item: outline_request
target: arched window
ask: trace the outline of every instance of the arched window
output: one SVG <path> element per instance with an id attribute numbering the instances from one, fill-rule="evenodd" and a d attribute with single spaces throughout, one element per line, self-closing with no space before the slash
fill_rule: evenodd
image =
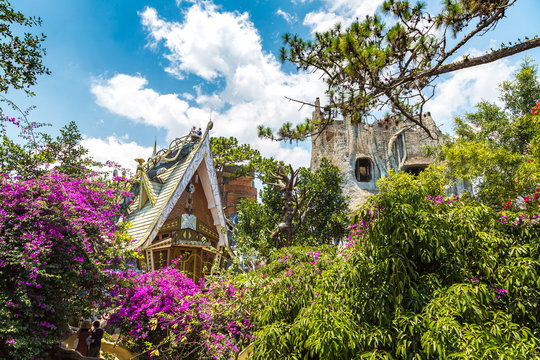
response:
<path id="1" fill-rule="evenodd" d="M 356 179 L 359 182 L 367 182 L 371 181 L 372 177 L 372 167 L 371 160 L 368 158 L 358 158 L 356 161 L 355 169 L 355 173 Z"/>

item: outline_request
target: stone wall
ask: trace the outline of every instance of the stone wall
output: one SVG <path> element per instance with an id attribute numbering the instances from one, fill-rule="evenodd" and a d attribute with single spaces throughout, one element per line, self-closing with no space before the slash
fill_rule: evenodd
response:
<path id="1" fill-rule="evenodd" d="M 441 134 L 429 113 L 424 113 L 422 121 L 429 130 L 433 137 L 429 136 L 426 131 L 413 123 L 399 116 L 393 116 L 370 124 L 358 123 L 352 123 L 347 120 L 336 120 L 319 134 L 312 137 L 312 146 L 311 169 L 317 169 L 323 156 L 327 158 L 340 169 L 344 177 L 344 192 L 350 199 L 350 205 L 352 209 L 365 202 L 368 197 L 377 191 L 376 181 L 386 175 L 390 169 L 402 170 L 414 173 L 421 170 L 435 160 L 425 156 L 422 150 L 423 145 L 438 145 Z M 316 107 L 313 116 L 314 121 L 322 118 L 321 108 Z"/>

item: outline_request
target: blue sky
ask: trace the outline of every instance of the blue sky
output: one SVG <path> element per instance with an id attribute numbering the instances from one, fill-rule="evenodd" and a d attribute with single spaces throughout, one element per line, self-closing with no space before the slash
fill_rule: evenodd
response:
<path id="1" fill-rule="evenodd" d="M 45 64 L 51 69 L 53 75 L 40 78 L 34 90 L 37 96 L 30 98 L 21 93 L 7 94 L 21 107 L 38 106 L 31 114 L 32 120 L 53 124 L 52 133 L 72 120 L 76 121 L 85 138 L 84 144 L 98 160 L 115 160 L 129 167 L 134 167 L 134 157 L 149 156 L 155 139 L 160 147 L 165 147 L 173 138 L 185 135 L 193 125 L 204 127 L 211 115 L 215 124 L 213 136 L 233 136 L 259 149 L 265 154 L 298 165 L 309 166 L 310 142 L 290 145 L 260 140 L 256 135 L 256 125 L 263 124 L 276 128 L 285 121 L 298 122 L 308 116 L 311 110 L 286 101 L 284 95 L 312 102 L 316 96 L 324 97 L 324 86 L 317 75 L 297 72 L 293 65 L 279 63 L 278 56 L 282 35 L 289 31 L 309 39 L 313 31 L 330 27 L 335 21 L 348 22 L 374 12 L 382 0 L 282 0 L 222 1 L 178 0 L 157 1 L 63 0 L 15 0 L 12 5 L 27 15 L 41 16 L 43 23 L 41 31 L 47 35 Z M 437 95 L 427 107 L 443 130 L 450 131 L 453 117 L 470 110 L 479 99 L 497 101 L 497 84 L 511 76 L 524 54 L 519 54 L 510 58 L 440 78 Z M 495 30 L 471 42 L 465 49 L 474 54 L 526 36 L 531 37 L 540 33 L 538 23 L 538 0 L 519 0 Z M 540 64 L 540 50 L 536 49 L 526 53 Z M 435 8 L 439 2 L 430 0 L 427 5 Z"/>

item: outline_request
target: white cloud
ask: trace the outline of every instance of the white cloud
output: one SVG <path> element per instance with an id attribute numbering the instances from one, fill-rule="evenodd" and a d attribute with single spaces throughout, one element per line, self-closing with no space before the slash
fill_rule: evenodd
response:
<path id="1" fill-rule="evenodd" d="M 120 74 L 108 79 L 97 79 L 92 86 L 92 91 L 96 96 L 98 104 L 117 114 L 125 116 L 136 122 L 167 129 L 168 140 L 188 133 L 192 125 L 201 126 L 205 125 L 211 114 L 214 125 L 213 135 L 218 136 L 235 136 L 243 143 L 247 143 L 261 150 L 263 154 L 300 165 L 309 166 L 310 154 L 304 147 L 291 148 L 285 147 L 278 143 L 265 142 L 257 138 L 257 125 L 262 124 L 276 129 L 284 122 L 298 123 L 310 116 L 312 109 L 304 107 L 299 111 L 299 104 L 287 101 L 284 96 L 311 102 L 324 95 L 325 86 L 317 74 L 302 73 L 290 74 L 282 72 L 280 64 L 274 56 L 263 51 L 260 37 L 246 13 L 220 12 L 215 5 L 206 2 L 196 3 L 183 12 L 183 22 L 170 22 L 159 17 L 155 9 L 149 8 L 140 13 L 142 22 L 152 41 L 162 43 L 169 50 L 165 56 L 171 61 L 165 70 L 180 79 L 193 73 L 210 83 L 218 79 L 223 88 L 205 94 L 201 85 L 194 88 L 194 101 L 188 103 L 190 95 L 160 94 L 148 87 L 145 77 Z"/>
<path id="2" fill-rule="evenodd" d="M 287 164 L 291 164 L 295 168 L 302 166 L 309 166 L 309 160 L 311 159 L 311 155 L 310 151 L 302 147 L 297 145 L 285 147 L 278 142 L 265 139 L 257 139 L 254 146 L 259 149 L 264 149 L 269 152 L 275 154 L 275 158 L 282 160 Z M 308 162 L 306 164 L 306 158 Z"/>
<path id="3" fill-rule="evenodd" d="M 471 110 L 475 104 L 482 100 L 499 103 L 498 97 L 499 93 L 498 85 L 503 81 L 509 79 L 513 73 L 517 68 L 516 64 L 512 64 L 507 60 L 502 60 L 496 62 L 461 70 L 453 74 L 447 79 L 438 83 L 437 88 L 436 96 L 426 104 L 425 111 L 430 111 L 434 120 L 444 131 L 448 132 L 452 130 L 454 117 Z M 471 55 L 477 55 L 479 52 L 472 50 Z"/>
<path id="4" fill-rule="evenodd" d="M 119 137 L 113 136 L 109 136 L 105 139 L 86 137 L 81 141 L 81 145 L 89 150 L 89 155 L 96 160 L 104 163 L 109 160 L 117 163 L 121 165 L 125 168 L 130 169 L 135 172 L 137 163 L 133 160 L 138 157 L 148 157 L 152 154 L 153 148 L 140 146 L 135 141 L 128 141 L 128 136 Z"/>
<path id="5" fill-rule="evenodd" d="M 276 14 L 284 18 L 286 22 L 291 23 L 295 21 L 296 21 L 296 17 L 280 9 L 279 8 L 276 12 Z"/>
<path id="6" fill-rule="evenodd" d="M 188 103 L 182 100 L 175 94 L 162 95 L 151 89 L 146 88 L 147 84 L 147 80 L 140 76 L 132 76 L 120 74 L 106 80 L 102 79 L 94 80 L 91 87 L 91 91 L 96 95 L 98 105 L 108 109 L 112 112 L 126 117 L 138 123 L 142 123 L 160 128 L 171 129 L 179 125 L 187 125 L 188 123 L 185 113 L 188 108 Z"/>
<path id="7" fill-rule="evenodd" d="M 346 22 L 345 18 L 332 12 L 320 11 L 316 11 L 308 13 L 305 17 L 303 24 L 310 27 L 312 33 L 319 32 L 323 32 L 331 28 L 338 23 L 345 24 Z"/>
<path id="8" fill-rule="evenodd" d="M 312 33 L 325 31 L 329 29 L 337 23 L 347 26 L 357 19 L 362 20 L 367 15 L 373 15 L 378 7 L 383 3 L 383 0 L 323 0 L 325 6 L 319 10 L 310 12 L 305 16 L 303 24 L 311 28 Z"/>
<path id="9" fill-rule="evenodd" d="M 260 41 L 260 37 L 253 25 L 249 20 L 247 13 L 219 12 L 215 5 L 206 2 L 195 4 L 184 13 L 184 23 L 170 22 L 159 18 L 156 10 L 148 7 L 140 14 L 142 23 L 155 42 L 163 41 L 170 52 L 166 56 L 170 63 L 166 70 L 181 79 L 185 73 L 193 73 L 207 80 L 212 80 L 218 76 L 230 76 L 235 70 L 234 65 L 245 65 L 260 62 L 264 56 Z"/>

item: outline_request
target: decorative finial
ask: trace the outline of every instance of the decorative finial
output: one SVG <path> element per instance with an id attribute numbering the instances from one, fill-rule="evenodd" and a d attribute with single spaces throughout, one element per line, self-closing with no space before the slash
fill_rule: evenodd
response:
<path id="1" fill-rule="evenodd" d="M 135 161 L 139 163 L 139 166 L 142 166 L 144 164 L 145 160 L 141 158 L 136 158 Z"/>
<path id="2" fill-rule="evenodd" d="M 212 112 L 210 112 L 209 121 L 207 125 L 207 131 L 211 130 L 213 127 L 212 116 Z"/>

